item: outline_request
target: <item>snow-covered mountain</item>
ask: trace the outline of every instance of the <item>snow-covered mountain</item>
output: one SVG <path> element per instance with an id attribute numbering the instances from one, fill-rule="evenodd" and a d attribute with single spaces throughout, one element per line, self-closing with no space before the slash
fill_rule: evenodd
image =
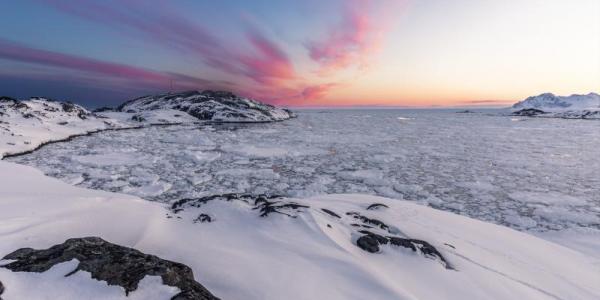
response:
<path id="1" fill-rule="evenodd" d="M 540 95 L 530 97 L 512 105 L 513 115 L 523 116 L 542 117 L 573 119 L 600 119 L 600 95 L 594 93 L 590 93 L 586 95 L 557 96 L 550 93 L 545 93 Z"/>
<path id="2" fill-rule="evenodd" d="M 586 95 L 581 95 L 575 94 L 568 96 L 557 96 L 551 93 L 546 93 L 536 96 L 532 96 L 513 105 L 512 109 L 522 109 L 531 108 L 540 109 L 546 111 L 584 110 L 596 110 L 600 109 L 600 95 L 594 93 L 590 93 Z"/>
<path id="3" fill-rule="evenodd" d="M 288 110 L 279 108 L 247 98 L 240 97 L 230 92 L 204 90 L 206 91 L 193 91 L 147 96 L 131 100 L 124 103 L 117 108 L 117 111 L 135 113 L 146 111 L 170 109 L 177 110 L 185 112 L 201 121 L 224 122 L 265 122 L 286 120 L 293 117 L 293 113 Z"/>
<path id="4" fill-rule="evenodd" d="M 379 299 L 599 299 L 600 295 L 598 261 L 577 251 L 515 230 L 405 201 L 362 195 L 331 195 L 297 199 L 262 196 L 226 195 L 182 200 L 169 206 L 125 195 L 78 188 L 48 177 L 33 168 L 0 161 L 0 258 L 21 248 L 34 248 L 17 251 L 0 264 L 14 263 L 0 268 L 0 280 L 5 285 L 4 299 L 165 299 L 182 292 L 173 281 L 165 281 L 155 277 L 167 275 L 160 268 L 151 276 L 133 278 L 140 286 L 119 286 L 123 279 L 132 280 L 127 271 L 137 275 L 141 269 L 102 265 L 89 257 L 56 252 L 63 259 L 44 251 L 35 250 L 69 246 L 64 240 L 95 235 L 109 242 L 139 250 L 170 261 L 184 263 L 193 270 L 195 280 L 218 298 L 258 300 L 283 299 L 326 299 L 330 300 Z M 135 265 L 137 257 L 148 258 L 150 263 L 157 258 L 135 253 L 119 257 L 123 265 Z M 106 251 L 88 246 L 86 252 L 93 256 Z M 99 273 L 103 269 L 119 272 Z M 47 266 L 38 270 L 35 265 Z"/>

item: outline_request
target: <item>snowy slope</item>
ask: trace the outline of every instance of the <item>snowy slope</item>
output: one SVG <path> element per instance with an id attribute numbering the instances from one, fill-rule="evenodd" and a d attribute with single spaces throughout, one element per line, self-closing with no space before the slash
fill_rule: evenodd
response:
<path id="1" fill-rule="evenodd" d="M 590 93 L 586 95 L 581 95 L 575 94 L 568 96 L 559 96 L 549 93 L 545 93 L 537 96 L 530 97 L 513 105 L 512 108 L 515 115 L 524 115 L 544 117 L 554 117 L 570 119 L 600 119 L 600 95 L 594 93 Z"/>
<path id="2" fill-rule="evenodd" d="M 17 153 L 32 149 L 43 143 L 48 141 L 66 138 L 70 136 L 110 128 L 122 126 L 113 120 L 101 118 L 92 114 L 81 106 L 65 102 L 54 101 L 43 98 L 32 98 L 28 100 L 20 101 L 4 97 L 0 101 L 0 157 L 6 154 Z"/>
<path id="3" fill-rule="evenodd" d="M 282 211 L 295 217 L 273 212 L 262 218 L 263 210 L 253 209 L 253 204 L 242 201 L 181 202 L 174 210 L 131 196 L 77 188 L 47 177 L 33 168 L 0 161 L 0 192 L 0 257 L 21 247 L 46 248 L 72 237 L 99 236 L 107 240 L 188 265 L 194 270 L 196 280 L 221 299 L 525 299 L 598 299 L 600 295 L 600 262 L 573 250 L 517 231 L 403 201 L 363 195 L 339 195 L 319 196 L 306 199 L 281 199 L 282 203 L 293 203 L 306 206 Z M 3 299 L 31 299 L 41 294 L 31 286 L 44 286 L 44 294 L 63 299 L 127 299 L 114 288 L 86 279 L 86 273 L 69 277 L 59 276 L 70 267 L 60 265 L 47 274 L 13 273 L 0 267 L 0 279 L 7 287 Z M 426 241 L 439 250 L 453 269 L 446 268 L 439 260 L 402 247 L 381 244 L 379 253 L 369 253 L 356 246 L 361 229 L 387 235 L 410 237 Z M 143 287 L 140 293 L 147 296 L 150 288 L 167 298 L 174 293 L 147 277 L 154 285 Z M 387 230 L 356 218 L 354 213 L 388 224 Z M 212 222 L 194 222 L 200 214 L 210 215 Z M 389 208 L 366 209 L 372 203 L 386 204 Z"/>
<path id="4" fill-rule="evenodd" d="M 212 91 L 194 91 L 147 96 L 131 100 L 119 106 L 117 110 L 123 112 L 137 112 L 167 109 L 173 109 L 185 112 L 201 121 L 226 122 L 260 122 L 279 121 L 291 118 L 293 115 L 290 111 L 279 108 L 250 99 L 237 96 L 230 92 Z"/>
<path id="5" fill-rule="evenodd" d="M 177 110 L 167 109 L 137 113 L 111 112 L 93 113 L 78 105 L 67 102 L 62 102 L 38 97 L 20 101 L 6 97 L 0 97 L 0 158 L 6 155 L 20 153 L 34 149 L 47 142 L 63 140 L 70 137 L 105 130 L 134 128 L 154 125 L 183 124 L 189 124 L 197 122 L 196 118 Z"/>

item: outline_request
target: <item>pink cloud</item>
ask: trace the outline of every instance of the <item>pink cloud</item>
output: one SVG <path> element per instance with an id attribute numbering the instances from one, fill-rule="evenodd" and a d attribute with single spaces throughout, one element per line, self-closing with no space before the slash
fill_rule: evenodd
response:
<path id="1" fill-rule="evenodd" d="M 219 71 L 236 84 L 231 86 L 235 86 L 245 94 L 274 103 L 289 101 L 295 103 L 301 101 L 312 101 L 326 96 L 329 91 L 336 87 L 335 83 L 321 83 L 306 79 L 297 74 L 293 62 L 284 49 L 274 40 L 253 26 L 245 25 L 247 45 L 217 37 L 200 24 L 192 21 L 176 10 L 171 1 L 157 1 L 150 4 L 146 1 L 134 0 L 113 2 L 101 1 L 37 0 L 62 12 L 104 25 L 128 36 L 150 40 L 158 46 L 182 53 L 188 58 L 194 59 L 215 70 Z M 368 64 L 368 57 L 377 48 L 382 30 L 379 20 L 374 20 L 370 14 L 371 9 L 375 0 L 344 0 L 341 22 L 321 41 L 312 41 L 306 45 L 311 59 L 318 63 L 322 75 L 333 75 L 337 71 L 356 65 L 363 67 Z M 91 69 L 99 73 L 104 69 L 107 74 L 132 74 L 139 72 L 140 77 L 160 81 L 169 78 L 177 78 L 176 74 L 138 69 L 132 69 L 125 66 L 91 65 L 86 68 L 84 65 L 92 60 L 80 61 L 71 57 L 58 63 L 64 66 L 70 64 L 72 68 Z M 198 88 L 215 82 L 205 82 L 179 75 L 177 81 L 192 88 Z M 44 59 L 45 63 L 53 63 L 48 54 Z"/>
<path id="2" fill-rule="evenodd" d="M 324 84 L 309 86 L 303 89 L 302 93 L 301 94 L 304 100 L 310 101 L 311 100 L 319 99 L 323 97 L 333 88 L 339 84 L 333 83 L 327 83 L 329 84 Z"/>
<path id="3" fill-rule="evenodd" d="M 309 42 L 306 46 L 309 52 L 310 57 L 320 65 L 320 71 L 324 73 L 330 73 L 350 66 L 356 64 L 363 67 L 367 64 L 368 56 L 379 46 L 382 33 L 382 26 L 372 18 L 369 12 L 373 2 L 369 0 L 348 0 L 341 12 L 342 18 L 340 22 L 330 33 L 324 40 L 316 42 L 315 41 Z"/>
<path id="4" fill-rule="evenodd" d="M 231 46 L 211 34 L 199 24 L 190 21 L 173 9 L 169 2 L 148 3 L 143 1 L 123 1 L 116 5 L 98 2 L 94 3 L 79 1 L 75 2 L 66 0 L 39 0 L 63 12 L 70 14 L 111 27 L 128 34 L 139 35 L 157 42 L 164 47 L 168 47 L 185 53 L 192 58 L 197 58 L 203 61 L 206 65 L 234 76 L 243 76 L 260 83 L 270 79 L 291 79 L 294 75 L 294 70 L 288 57 L 276 44 L 268 39 L 257 30 L 250 28 L 246 35 L 250 44 L 256 51 L 256 55 L 248 55 L 246 51 L 242 52 L 239 46 Z"/>
<path id="5" fill-rule="evenodd" d="M 267 82 L 273 79 L 294 79 L 296 76 L 292 63 L 288 56 L 274 43 L 268 39 L 261 33 L 254 29 L 252 29 L 247 32 L 248 41 L 257 49 L 258 54 L 253 56 L 243 55 L 239 56 L 239 61 L 243 64 L 246 70 L 246 74 L 255 80 L 261 82 Z"/>

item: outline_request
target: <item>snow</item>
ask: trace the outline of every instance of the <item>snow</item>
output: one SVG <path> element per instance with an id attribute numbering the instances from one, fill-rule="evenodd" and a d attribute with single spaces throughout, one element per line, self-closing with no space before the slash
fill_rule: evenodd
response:
<path id="1" fill-rule="evenodd" d="M 0 157 L 7 154 L 23 152 L 34 148 L 47 141 L 66 138 L 70 136 L 109 128 L 118 127 L 117 123 L 90 115 L 89 111 L 72 104 L 72 111 L 63 110 L 63 103 L 40 98 L 33 98 L 18 102 L 11 100 L 0 100 Z"/>
<path id="2" fill-rule="evenodd" d="M 166 218 L 167 210 L 160 204 L 125 195 L 77 188 L 48 177 L 33 168 L 2 161 L 0 165 L 2 200 L 0 204 L 0 256 L 22 247 L 45 248 L 75 236 L 100 236 L 110 241 L 167 259 L 184 263 L 192 267 L 197 280 L 222 299 L 456 299 L 594 299 L 600 297 L 600 265 L 598 259 L 548 241 L 510 229 L 404 201 L 364 195 L 331 195 L 292 200 L 311 206 L 295 218 L 275 214 L 263 219 L 245 203 L 211 202 L 200 209 L 215 216 L 216 222 L 194 224 L 191 220 L 198 212 L 193 210 L 182 211 L 181 218 Z M 119 299 L 119 289 L 89 279 L 85 271 L 66 278 L 60 276 L 73 268 L 74 261 L 56 266 L 49 272 L 40 274 L 12 273 L 0 268 L 0 278 L 6 285 L 5 299 L 35 299 L 44 292 L 56 299 Z M 379 253 L 372 254 L 355 247 L 350 217 L 344 211 L 360 211 L 370 217 L 375 217 L 392 226 L 394 232 L 428 241 L 440 251 L 456 270 L 445 269 L 439 262 L 400 248 L 385 245 Z M 146 278 L 147 284 L 139 291 L 141 299 L 150 295 L 154 299 L 166 299 L 177 291 L 157 284 L 156 278 Z M 387 204 L 390 208 L 366 212 L 364 207 L 375 202 Z M 341 220 L 322 212 L 323 207 L 342 214 Z M 31 289 L 31 285 L 47 287 L 47 289 Z"/>

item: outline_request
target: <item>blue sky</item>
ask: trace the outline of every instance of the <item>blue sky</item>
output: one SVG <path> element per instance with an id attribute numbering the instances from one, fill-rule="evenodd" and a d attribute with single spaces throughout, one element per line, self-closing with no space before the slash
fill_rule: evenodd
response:
<path id="1" fill-rule="evenodd" d="M 70 100 L 94 106 L 113 105 L 132 97 L 169 90 L 170 82 L 174 82 L 176 90 L 201 89 L 226 89 L 271 103 L 294 106 L 376 105 L 449 106 L 478 101 L 492 105 L 503 105 L 538 92 L 554 92 L 559 94 L 584 93 L 600 90 L 600 0 L 539 0 L 505 1 L 484 0 L 424 1 L 411 0 L 248 1 L 234 0 L 212 1 L 115 1 L 20 0 L 0 2 L 0 84 L 0 94 L 14 97 L 45 96 Z"/>

